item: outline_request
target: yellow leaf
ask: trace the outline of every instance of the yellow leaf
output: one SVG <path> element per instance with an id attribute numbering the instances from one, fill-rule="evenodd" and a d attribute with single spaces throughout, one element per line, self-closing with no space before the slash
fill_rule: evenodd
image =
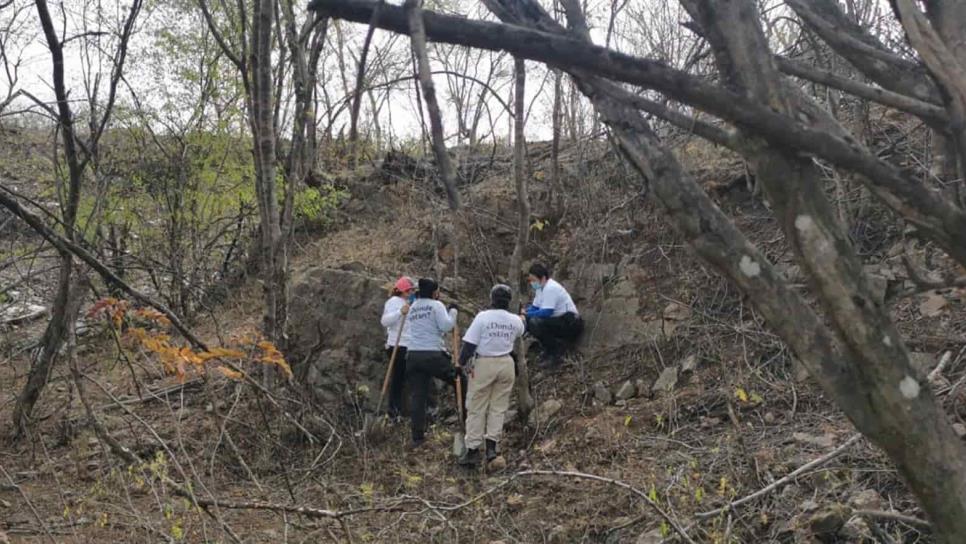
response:
<path id="1" fill-rule="evenodd" d="M 225 376 L 230 379 L 237 380 L 241 380 L 244 378 L 244 374 L 224 366 L 219 366 L 215 369 Z"/>
<path id="2" fill-rule="evenodd" d="M 739 387 L 735 391 L 735 396 L 742 402 L 748 402 L 749 398 L 748 393 L 744 389 Z"/>

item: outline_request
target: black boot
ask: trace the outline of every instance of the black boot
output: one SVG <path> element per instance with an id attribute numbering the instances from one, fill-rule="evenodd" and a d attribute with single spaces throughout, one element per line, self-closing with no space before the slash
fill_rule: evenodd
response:
<path id="1" fill-rule="evenodd" d="M 493 440 L 487 439 L 485 441 L 485 458 L 487 463 L 493 460 L 497 457 L 496 447 L 497 443 Z"/>
<path id="2" fill-rule="evenodd" d="M 465 467 L 474 467 L 478 465 L 480 461 L 480 452 L 478 448 L 472 449 L 466 449 L 459 459 L 458 464 Z"/>

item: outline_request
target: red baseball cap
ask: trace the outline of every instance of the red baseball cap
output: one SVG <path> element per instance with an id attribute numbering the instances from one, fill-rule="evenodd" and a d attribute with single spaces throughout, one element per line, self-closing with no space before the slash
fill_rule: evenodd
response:
<path id="1" fill-rule="evenodd" d="M 394 288 L 399 291 L 402 292 L 408 291 L 414 288 L 413 281 L 409 277 L 403 276 L 395 282 Z"/>

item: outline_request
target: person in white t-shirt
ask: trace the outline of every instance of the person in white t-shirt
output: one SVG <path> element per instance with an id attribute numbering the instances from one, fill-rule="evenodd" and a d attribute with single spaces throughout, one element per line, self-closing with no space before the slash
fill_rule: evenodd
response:
<path id="1" fill-rule="evenodd" d="M 560 283 L 550 278 L 549 270 L 543 264 L 535 263 L 529 269 L 528 281 L 535 292 L 534 299 L 521 316 L 525 318 L 527 331 L 538 340 L 544 350 L 537 367 L 548 368 L 559 367 L 563 362 L 563 357 L 568 347 L 572 346 L 582 333 L 584 324 L 570 295 Z"/>
<path id="2" fill-rule="evenodd" d="M 497 445 L 502 436 L 503 426 L 515 379 L 515 365 L 511 352 L 516 341 L 524 332 L 525 327 L 522 318 L 508 311 L 512 295 L 511 287 L 499 283 L 490 290 L 491 308 L 477 314 L 464 336 L 460 357 L 460 366 L 467 372 L 468 380 L 466 428 L 465 440 L 466 450 L 459 460 L 459 465 L 474 466 L 480 462 L 480 448 L 485 444 L 485 455 L 487 463 L 496 457 Z"/>
<path id="3" fill-rule="evenodd" d="M 453 330 L 457 319 L 457 307 L 451 304 L 448 309 L 438 299 L 440 291 L 435 280 L 428 278 L 421 278 L 418 282 L 417 298 L 409 308 L 407 318 L 409 329 L 408 347 L 406 359 L 407 380 L 410 390 L 410 410 L 413 448 L 421 446 L 425 442 L 426 422 L 426 410 L 432 379 L 435 378 L 455 386 L 456 369 L 453 365 L 446 350 L 448 333 Z"/>
<path id="4" fill-rule="evenodd" d="M 390 379 L 388 411 L 391 418 L 398 418 L 402 416 L 403 392 L 405 383 L 406 365 L 405 361 L 409 339 L 409 324 L 405 317 L 415 298 L 415 285 L 411 278 L 402 275 L 395 283 L 390 298 L 385 302 L 381 322 L 386 331 L 386 339 L 385 343 L 387 362 L 391 359 L 398 338 L 399 344 Z"/>

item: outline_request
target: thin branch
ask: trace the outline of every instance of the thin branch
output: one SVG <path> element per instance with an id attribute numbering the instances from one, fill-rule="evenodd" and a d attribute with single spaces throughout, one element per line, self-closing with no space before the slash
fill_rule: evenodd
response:
<path id="1" fill-rule="evenodd" d="M 846 92 L 858 97 L 915 115 L 927 121 L 942 123 L 949 123 L 949 117 L 945 109 L 939 105 L 885 89 L 864 84 L 854 79 L 841 76 L 832 72 L 809 66 L 801 62 L 776 55 L 775 59 L 780 70 L 787 74 Z"/>
<path id="2" fill-rule="evenodd" d="M 911 516 L 896 512 L 889 511 L 869 510 L 855 510 L 852 514 L 872 519 L 895 521 L 906 524 L 918 528 L 916 529 L 932 530 L 932 525 L 927 521 Z"/>
<path id="3" fill-rule="evenodd" d="M 365 75 L 368 55 L 382 3 L 378 3 L 372 13 L 372 19 L 369 25 L 358 64 L 357 77 L 351 112 L 349 140 L 354 147 L 358 138 L 358 117 L 361 104 L 362 91 Z M 358 154 L 357 150 L 353 149 L 354 160 L 357 161 Z"/>
<path id="4" fill-rule="evenodd" d="M 827 463 L 837 457 L 862 438 L 862 434 L 856 434 L 836 449 L 803 465 L 786 476 L 775 481 L 761 489 L 751 494 L 731 502 L 720 508 L 705 512 L 695 514 L 695 518 L 702 519 L 711 518 L 732 510 L 740 506 L 766 495 L 792 481 L 798 477 Z"/>

